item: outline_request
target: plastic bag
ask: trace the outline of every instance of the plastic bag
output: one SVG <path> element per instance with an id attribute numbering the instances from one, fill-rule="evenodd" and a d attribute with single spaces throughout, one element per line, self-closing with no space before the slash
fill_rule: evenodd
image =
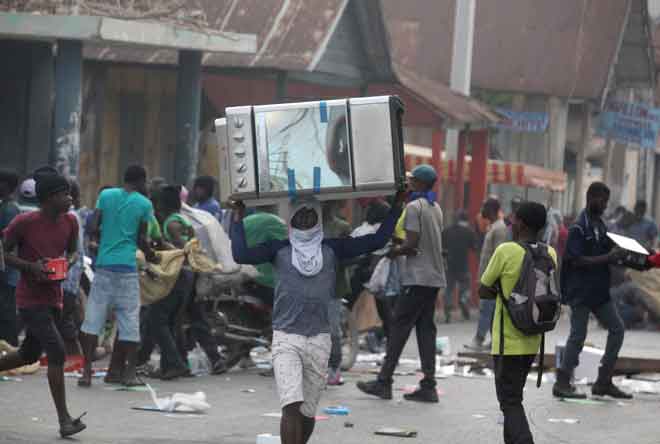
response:
<path id="1" fill-rule="evenodd" d="M 364 285 L 372 294 L 377 295 L 384 293 L 387 285 L 388 279 L 390 273 L 390 269 L 392 261 L 388 257 L 384 257 L 380 259 L 375 268 L 369 281 Z"/>
<path id="2" fill-rule="evenodd" d="M 394 297 L 399 295 L 402 291 L 400 265 L 397 260 L 390 260 L 391 264 L 390 267 L 387 281 L 384 293 L 386 297 Z"/>

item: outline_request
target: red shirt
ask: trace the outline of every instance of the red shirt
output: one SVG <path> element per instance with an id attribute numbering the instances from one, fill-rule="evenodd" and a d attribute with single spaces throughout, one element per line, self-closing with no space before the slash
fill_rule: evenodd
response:
<path id="1" fill-rule="evenodd" d="M 74 215 L 68 213 L 60 215 L 56 221 L 46 217 L 40 210 L 18 215 L 3 232 L 6 241 L 14 241 L 18 247 L 18 255 L 21 259 L 32 262 L 42 259 L 56 258 L 65 256 L 69 245 L 78 236 L 78 224 Z M 63 297 L 60 281 L 44 282 L 39 282 L 29 273 L 21 272 L 21 276 L 16 289 L 17 308 L 28 308 L 38 306 L 53 306 L 62 309 Z"/>

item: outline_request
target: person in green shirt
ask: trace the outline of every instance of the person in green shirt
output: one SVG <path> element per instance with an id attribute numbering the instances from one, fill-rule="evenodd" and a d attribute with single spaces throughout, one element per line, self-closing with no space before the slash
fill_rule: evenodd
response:
<path id="1" fill-rule="evenodd" d="M 155 303 L 148 306 L 146 316 L 146 332 L 150 335 L 150 339 L 159 346 L 161 354 L 160 370 L 150 376 L 158 377 L 163 380 L 169 380 L 188 375 L 189 371 L 185 363 L 184 358 L 177 348 L 176 336 L 177 322 L 180 311 L 189 300 L 193 289 L 193 272 L 184 265 L 180 271 L 178 279 L 170 293 L 164 298 Z M 192 224 L 179 213 L 181 209 L 180 192 L 179 186 L 165 186 L 160 191 L 156 208 L 157 219 L 162 222 L 162 231 L 163 239 L 177 249 L 183 249 L 185 245 L 194 235 Z M 140 352 L 140 361 L 144 360 L 145 349 Z"/>
<path id="2" fill-rule="evenodd" d="M 537 202 L 525 202 L 517 209 L 512 227 L 513 241 L 502 243 L 494 252 L 481 278 L 479 294 L 482 299 L 496 299 L 495 318 L 499 320 L 503 309 L 504 347 L 504 355 L 499 355 L 500 322 L 492 322 L 492 353 L 496 370 L 495 381 L 497 397 L 504 416 L 504 444 L 533 444 L 532 436 L 522 403 L 524 387 L 532 364 L 539 350 L 542 335 L 526 335 L 514 327 L 507 311 L 503 306 L 501 298 L 497 297 L 499 287 L 503 293 L 503 297 L 508 299 L 520 276 L 526 250 L 519 244 L 523 243 L 536 244 L 546 223 L 546 208 Z M 548 252 L 556 263 L 557 259 L 556 252 L 552 247 L 548 247 Z"/>

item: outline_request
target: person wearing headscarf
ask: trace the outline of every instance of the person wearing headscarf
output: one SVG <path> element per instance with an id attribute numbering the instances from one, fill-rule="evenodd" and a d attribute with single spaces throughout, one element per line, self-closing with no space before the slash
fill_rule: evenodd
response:
<path id="1" fill-rule="evenodd" d="M 356 238 L 324 239 L 322 214 L 320 203 L 315 199 L 299 201 L 291 204 L 289 223 L 289 240 L 270 240 L 251 248 L 247 247 L 243 222 L 246 207 L 239 202 L 235 204 L 234 219 L 232 226 L 232 252 L 236 263 L 256 265 L 269 262 L 273 264 L 278 279 L 274 296 L 272 349 L 274 372 L 282 409 L 281 436 L 283 444 L 304 444 L 309 440 L 315 425 L 314 419 L 321 393 L 325 385 L 331 342 L 330 310 L 336 291 L 336 271 L 341 260 L 353 258 L 382 248 L 390 238 L 399 215 L 404 195 L 399 192 L 396 204 L 376 233 Z"/>

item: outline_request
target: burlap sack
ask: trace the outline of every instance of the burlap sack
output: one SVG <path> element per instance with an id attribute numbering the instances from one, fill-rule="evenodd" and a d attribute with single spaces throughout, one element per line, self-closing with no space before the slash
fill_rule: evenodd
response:
<path id="1" fill-rule="evenodd" d="M 156 252 L 160 259 L 160 264 L 148 263 L 142 252 L 138 250 L 137 255 L 138 267 L 140 271 L 141 305 L 150 305 L 160 300 L 170 293 L 176 282 L 182 267 L 187 259 L 189 265 L 194 272 L 209 273 L 216 271 L 221 271 L 220 265 L 215 263 L 203 253 L 197 240 L 193 239 L 187 243 L 184 249 L 167 250 Z"/>
<path id="2" fill-rule="evenodd" d="M 381 326 L 382 322 L 378 314 L 374 297 L 372 294 L 365 290 L 360 295 L 353 308 L 353 312 L 357 321 L 358 329 L 359 332 L 365 332 Z"/>

